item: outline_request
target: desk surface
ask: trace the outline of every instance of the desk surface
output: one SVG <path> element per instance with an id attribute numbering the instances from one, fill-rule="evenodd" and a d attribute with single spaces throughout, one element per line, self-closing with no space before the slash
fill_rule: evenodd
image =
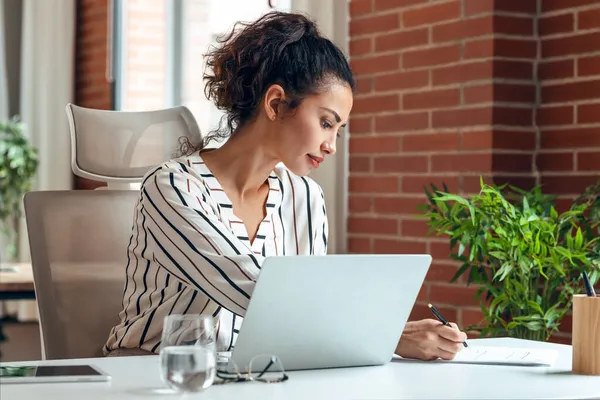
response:
<path id="1" fill-rule="evenodd" d="M 0 292 L 11 292 L 30 291 L 34 291 L 34 282 L 33 278 L 32 267 L 30 263 L 2 263 L 0 266 L 0 286 Z M 1 269 L 14 266 L 19 269 L 15 272 L 5 272 Z"/>
<path id="2" fill-rule="evenodd" d="M 416 399 L 557 399 L 562 398 L 579 399 L 600 398 L 600 377 L 571 375 L 571 346 L 509 339 L 484 339 L 486 345 L 522 347 L 543 347 L 556 349 L 560 356 L 552 367 L 528 367 L 450 364 L 402 360 L 395 360 L 383 366 L 289 372 L 290 378 L 286 383 L 264 384 L 251 382 L 213 386 L 203 393 L 188 397 L 202 399 L 261 399 Z M 112 383 L 21 384 L 0 385 L 0 399 L 5 400 L 39 398 L 68 400 L 73 399 L 169 399 L 178 398 L 168 394 L 161 395 L 156 392 L 164 388 L 159 375 L 158 356 L 132 357 L 53 361 L 60 364 L 93 363 L 112 375 Z M 29 363 L 9 363 L 15 365 Z"/>

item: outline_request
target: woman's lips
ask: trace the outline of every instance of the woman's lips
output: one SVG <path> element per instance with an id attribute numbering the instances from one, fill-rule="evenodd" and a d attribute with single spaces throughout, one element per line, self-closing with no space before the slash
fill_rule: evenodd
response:
<path id="1" fill-rule="evenodd" d="M 310 160 L 313 167 L 313 168 L 317 168 L 324 159 L 322 157 L 314 156 L 313 156 L 309 154 L 307 156 Z"/>

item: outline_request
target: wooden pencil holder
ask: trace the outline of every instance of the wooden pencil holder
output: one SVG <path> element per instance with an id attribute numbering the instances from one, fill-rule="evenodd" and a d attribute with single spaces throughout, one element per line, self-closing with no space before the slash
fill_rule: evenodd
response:
<path id="1" fill-rule="evenodd" d="M 572 362 L 572 372 L 576 374 L 587 375 L 600 375 L 600 296 L 592 297 L 582 294 L 574 295 L 573 302 L 573 313 L 572 346 L 573 353 Z"/>

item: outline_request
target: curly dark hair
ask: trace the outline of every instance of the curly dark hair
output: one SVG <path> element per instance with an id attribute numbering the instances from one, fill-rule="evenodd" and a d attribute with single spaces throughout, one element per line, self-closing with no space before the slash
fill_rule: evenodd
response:
<path id="1" fill-rule="evenodd" d="M 242 126 L 254 118 L 259 104 L 267 89 L 274 84 L 281 85 L 291 100 L 286 105 L 289 111 L 300 105 L 305 96 L 322 92 L 334 81 L 345 83 L 355 92 L 355 83 L 349 63 L 340 49 L 328 39 L 322 36 L 314 22 L 302 14 L 273 11 L 250 23 L 238 22 L 230 33 L 221 37 L 216 41 L 222 46 L 211 49 L 207 55 L 207 71 L 204 75 L 206 96 L 215 103 L 218 109 L 226 111 L 218 127 L 205 136 L 199 145 L 194 145 L 187 141 L 182 144 L 182 152 L 189 154 L 204 148 L 213 140 L 225 139 L 234 134 L 236 128 Z"/>

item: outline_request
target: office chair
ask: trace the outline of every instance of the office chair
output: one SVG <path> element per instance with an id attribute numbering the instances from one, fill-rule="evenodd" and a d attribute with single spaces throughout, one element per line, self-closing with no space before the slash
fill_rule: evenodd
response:
<path id="1" fill-rule="evenodd" d="M 128 112 L 93 110 L 69 104 L 67 110 L 71 130 L 72 168 L 75 175 L 108 183 L 108 190 L 31 191 L 24 196 L 25 211 L 41 330 L 43 359 L 59 359 L 97 357 L 102 355 L 102 348 L 108 337 L 111 328 L 119 321 L 127 261 L 127 252 L 139 190 L 131 190 L 139 185 L 145 173 L 154 166 L 172 158 L 182 136 L 196 142 L 201 137 L 194 116 L 184 107 L 145 112 Z"/>

